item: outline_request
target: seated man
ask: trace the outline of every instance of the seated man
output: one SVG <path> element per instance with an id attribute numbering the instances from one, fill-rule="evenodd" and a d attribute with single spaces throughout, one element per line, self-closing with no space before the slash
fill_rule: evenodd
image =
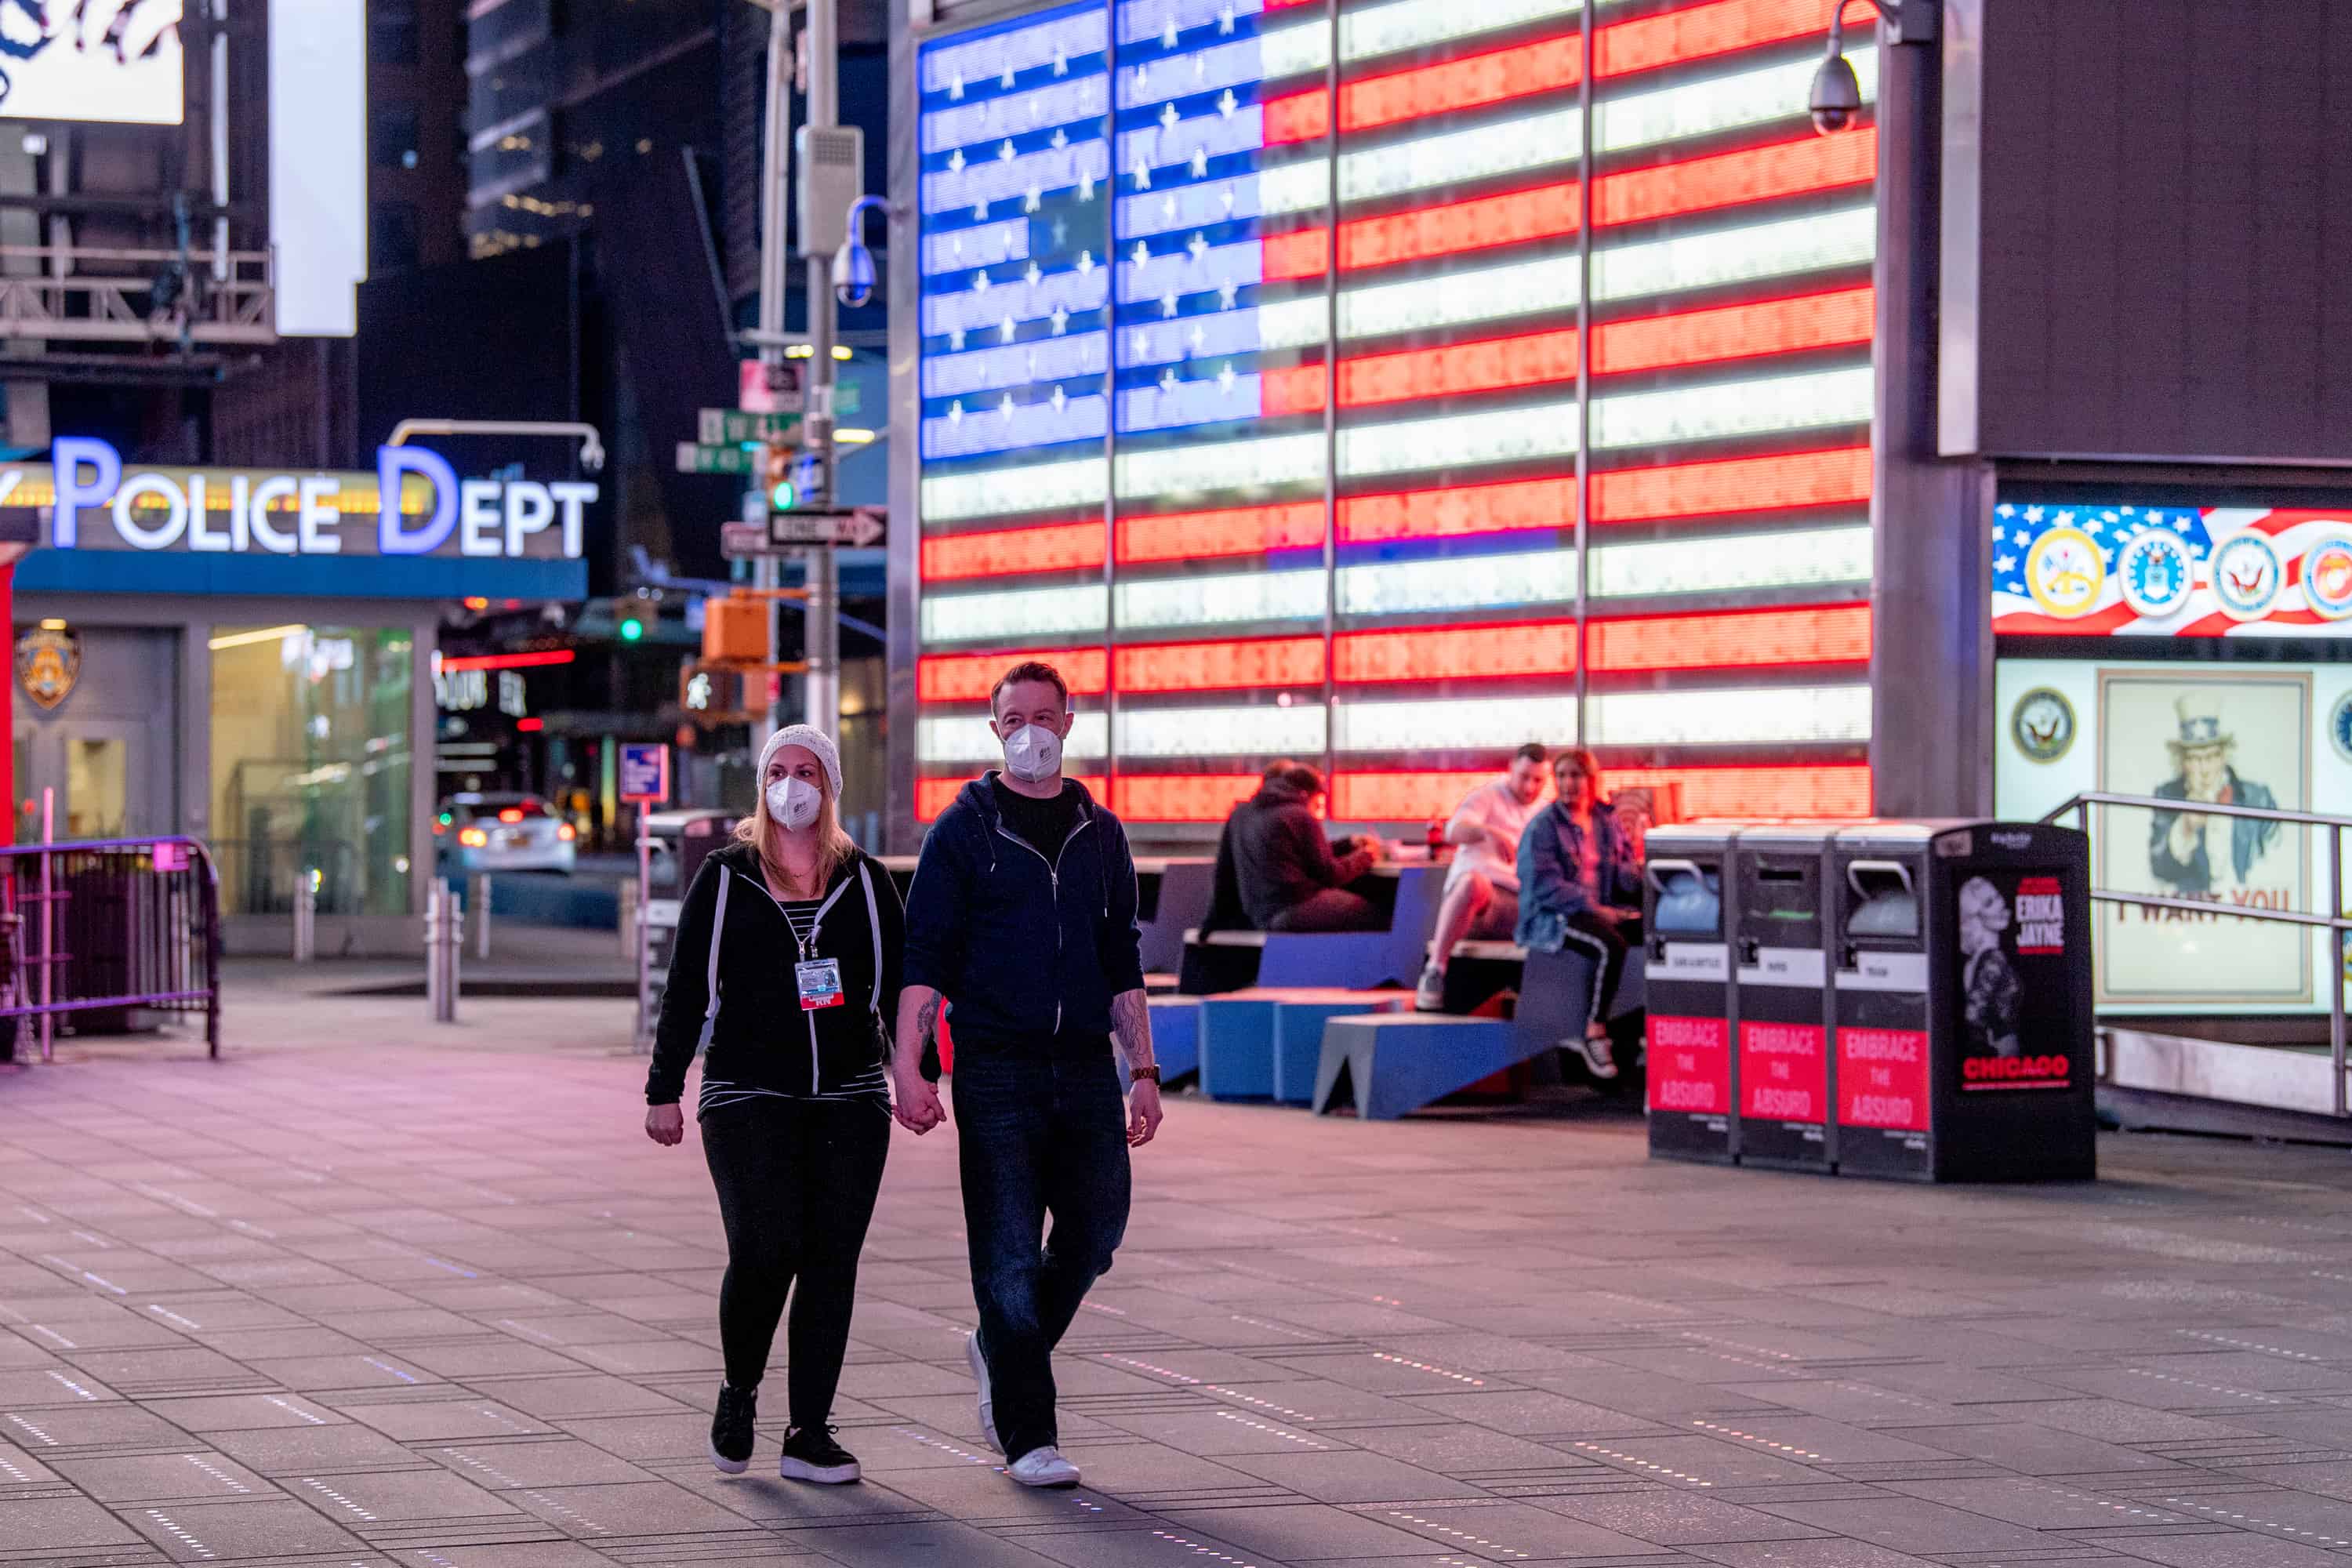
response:
<path id="1" fill-rule="evenodd" d="M 1220 843 L 1210 915 L 1203 921 L 1203 930 L 1243 929 L 1293 932 L 1330 932 L 1384 930 L 1388 921 L 1375 903 L 1345 885 L 1362 876 L 1382 855 L 1378 840 L 1349 844 L 1336 854 L 1311 806 L 1324 792 L 1323 780 L 1313 767 L 1286 760 L 1268 767 L 1259 792 L 1234 808 Z"/>
<path id="2" fill-rule="evenodd" d="M 1457 849 L 1447 873 L 1430 956 L 1417 985 L 1416 1008 L 1423 1012 L 1443 1009 L 1446 973 L 1454 944 L 1463 940 L 1509 941 L 1516 928 L 1519 911 L 1519 884 L 1516 867 L 1519 840 L 1544 792 L 1547 750 L 1541 743 L 1530 742 L 1519 748 L 1502 778 L 1475 787 L 1458 805 L 1444 830 L 1445 842 Z"/>
<path id="3" fill-rule="evenodd" d="M 1594 1079 L 1612 1079 L 1618 1073 L 1606 1024 L 1631 944 L 1641 940 L 1639 872 L 1613 810 L 1601 799 L 1601 773 L 1591 751 L 1576 748 L 1556 752 L 1553 763 L 1556 800 L 1531 820 L 1520 841 L 1517 868 L 1521 888 L 1517 941 L 1531 951 L 1559 952 L 1573 945 L 1590 951 L 1598 964 L 1583 1040 L 1562 1043 L 1578 1050 Z"/>

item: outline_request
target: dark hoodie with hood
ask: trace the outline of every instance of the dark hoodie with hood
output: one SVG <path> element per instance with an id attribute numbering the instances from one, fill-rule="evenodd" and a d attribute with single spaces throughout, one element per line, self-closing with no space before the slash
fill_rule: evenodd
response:
<path id="1" fill-rule="evenodd" d="M 1142 988 L 1136 870 L 1123 824 L 1073 779 L 1062 786 L 1077 796 L 1077 819 L 1057 855 L 1050 859 L 1003 820 L 989 777 L 968 784 L 933 826 L 923 846 L 906 906 L 905 984 L 935 989 L 946 999 L 957 1052 L 1056 1045 L 1068 1049 L 1100 1049 L 1111 1033 L 1111 999 Z"/>
<path id="2" fill-rule="evenodd" d="M 1270 930 L 1276 917 L 1327 889 L 1340 887 L 1364 875 L 1375 860 L 1369 848 L 1336 856 L 1306 791 L 1282 779 L 1267 779 L 1255 795 L 1234 809 L 1222 836 L 1213 879 L 1211 912 L 1203 921 L 1203 930 Z"/>

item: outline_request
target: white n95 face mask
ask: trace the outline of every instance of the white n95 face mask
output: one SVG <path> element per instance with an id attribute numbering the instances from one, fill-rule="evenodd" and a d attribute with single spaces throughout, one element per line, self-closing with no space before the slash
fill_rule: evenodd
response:
<path id="1" fill-rule="evenodd" d="M 770 815 L 790 831 L 803 830 L 817 819 L 822 806 L 822 794 L 813 784 L 796 776 L 773 781 L 766 790 L 766 802 Z"/>
<path id="2" fill-rule="evenodd" d="M 1022 727 L 1004 742 L 1007 772 L 1023 782 L 1035 783 L 1051 777 L 1058 771 L 1061 758 L 1061 740 L 1052 731 L 1041 725 L 1033 723 Z"/>

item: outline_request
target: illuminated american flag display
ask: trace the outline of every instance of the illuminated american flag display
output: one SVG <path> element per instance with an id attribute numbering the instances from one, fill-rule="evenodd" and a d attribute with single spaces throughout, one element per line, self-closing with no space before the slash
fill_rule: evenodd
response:
<path id="1" fill-rule="evenodd" d="M 1276 753 L 1331 765 L 1338 818 L 1412 822 L 1441 814 L 1525 739 L 1592 744 L 1617 784 L 1679 779 L 1694 813 L 1866 812 L 1873 132 L 1815 137 L 1801 110 L 1827 17 L 1818 0 L 1602 3 L 1592 18 L 1591 112 L 1582 93 L 1588 18 L 1575 0 L 1093 0 L 934 38 L 919 49 L 923 291 L 919 815 L 928 819 L 987 756 L 986 689 L 1014 657 L 1051 658 L 1085 700 L 1070 758 L 1134 819 L 1216 822 Z M 1579 441 L 1588 456 L 1587 552 L 1577 552 Z M 1850 55 L 1870 97 L 1876 58 L 1866 47 Z"/>

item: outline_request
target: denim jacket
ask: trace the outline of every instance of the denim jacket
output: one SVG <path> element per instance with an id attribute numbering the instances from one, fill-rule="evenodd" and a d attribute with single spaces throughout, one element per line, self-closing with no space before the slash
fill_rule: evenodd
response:
<path id="1" fill-rule="evenodd" d="M 1517 869 L 1521 890 L 1516 941 L 1531 951 L 1559 952 L 1565 944 L 1564 933 L 1571 918 L 1601 905 L 1633 907 L 1640 902 L 1639 877 L 1630 845 L 1611 805 L 1595 802 L 1591 817 L 1596 846 L 1597 887 L 1585 884 L 1580 875 L 1583 833 L 1558 801 L 1531 820 L 1518 845 Z"/>

